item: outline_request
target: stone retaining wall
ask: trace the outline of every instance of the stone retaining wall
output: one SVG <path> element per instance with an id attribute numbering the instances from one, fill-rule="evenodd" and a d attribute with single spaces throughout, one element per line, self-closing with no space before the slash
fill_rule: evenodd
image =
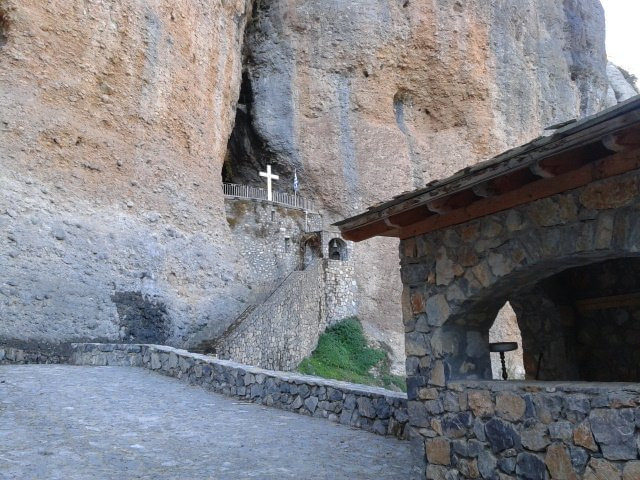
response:
<path id="1" fill-rule="evenodd" d="M 68 359 L 65 355 L 58 352 L 34 351 L 30 351 L 12 347 L 0 346 L 0 365 L 9 364 L 53 364 L 66 363 Z"/>
<path id="2" fill-rule="evenodd" d="M 406 395 L 383 389 L 291 373 L 266 370 L 164 346 L 127 344 L 87 344 L 72 344 L 71 363 L 79 365 L 130 366 L 142 367 L 198 385 L 219 393 L 306 415 L 328 419 L 334 422 L 384 435 L 394 436 L 403 439 L 408 436 Z"/>
<path id="3" fill-rule="evenodd" d="M 296 369 L 302 360 L 310 355 L 316 347 L 320 336 L 328 326 L 340 320 L 357 314 L 355 295 L 357 288 L 355 284 L 353 265 L 346 261 L 318 259 L 304 270 L 292 272 L 276 291 L 245 318 L 231 328 L 214 342 L 215 351 L 220 358 L 233 360 L 243 364 L 247 364 L 275 370 L 292 371 Z"/>
<path id="4" fill-rule="evenodd" d="M 511 478 L 534 480 L 559 479 L 640 479 L 640 465 L 637 441 L 640 437 L 640 385 L 630 384 L 480 381 L 476 382 L 449 382 L 448 390 L 440 393 L 434 388 L 422 388 L 419 393 L 420 401 L 409 401 L 409 410 L 412 423 L 426 439 L 427 479 L 445 479 L 455 470 L 464 478 L 502 479 Z"/>
<path id="5" fill-rule="evenodd" d="M 248 267 L 252 290 L 259 295 L 263 292 L 269 292 L 292 271 L 300 270 L 303 262 L 302 237 L 309 231 L 314 231 L 322 228 L 322 216 L 317 214 L 306 214 L 302 210 L 290 208 L 259 200 L 226 198 L 225 203 L 226 218 L 235 243 Z"/>

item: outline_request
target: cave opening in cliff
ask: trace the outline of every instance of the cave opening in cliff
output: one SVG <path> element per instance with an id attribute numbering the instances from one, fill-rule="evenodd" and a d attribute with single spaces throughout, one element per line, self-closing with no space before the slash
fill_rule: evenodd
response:
<path id="1" fill-rule="evenodd" d="M 259 175 L 259 171 L 264 168 L 267 163 L 275 163 L 274 157 L 268 150 L 264 141 L 255 130 L 253 124 L 253 91 L 249 72 L 243 71 L 240 92 L 237 106 L 234 126 L 227 145 L 227 149 L 221 174 L 223 182 L 258 187 L 264 187 L 264 180 Z"/>
<path id="2" fill-rule="evenodd" d="M 8 30 L 9 24 L 7 14 L 0 4 L 0 48 L 4 47 L 8 41 Z"/>

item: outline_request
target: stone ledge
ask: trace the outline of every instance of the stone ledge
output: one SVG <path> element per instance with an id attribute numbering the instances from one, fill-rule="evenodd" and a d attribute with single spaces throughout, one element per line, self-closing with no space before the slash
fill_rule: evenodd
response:
<path id="1" fill-rule="evenodd" d="M 408 437 L 408 420 L 406 395 L 376 387 L 366 386 L 294 373 L 268 370 L 160 345 L 77 343 L 72 345 L 72 353 L 70 363 L 78 365 L 113 366 L 131 366 L 142 367 L 198 385 L 219 393 L 306 415 L 323 418 L 356 428 L 404 439 Z"/>
<path id="2" fill-rule="evenodd" d="M 557 391 L 581 393 L 597 393 L 608 392 L 612 390 L 640 393 L 640 383 L 607 382 L 565 381 L 527 381 L 509 380 L 505 381 L 495 380 L 457 380 L 451 381 L 446 385 L 450 390 L 459 391 L 466 389 L 483 389 L 496 392 L 501 391 L 541 392 L 552 393 Z"/>

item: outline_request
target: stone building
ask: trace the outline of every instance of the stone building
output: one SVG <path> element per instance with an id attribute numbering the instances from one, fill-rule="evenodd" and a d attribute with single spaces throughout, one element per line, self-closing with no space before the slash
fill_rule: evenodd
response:
<path id="1" fill-rule="evenodd" d="M 222 329 L 203 328 L 198 334 L 191 349 L 198 352 L 215 353 L 221 358 L 259 367 L 287 371 L 295 370 L 301 361 L 312 353 L 326 327 L 342 319 L 357 315 L 356 286 L 353 262 L 350 258 L 351 242 L 344 241 L 335 227 L 324 228 L 323 216 L 312 211 L 262 199 L 228 195 L 225 200 L 227 219 L 235 244 L 245 259 L 253 280 L 244 311 Z"/>
<path id="2" fill-rule="evenodd" d="M 638 279 L 640 239 L 640 98 L 635 98 L 593 117 L 555 129 L 552 133 L 423 188 L 378 205 L 339 224 L 345 238 L 358 242 L 379 235 L 400 238 L 409 416 L 417 461 L 428 479 L 460 478 L 589 479 L 640 478 L 639 444 L 640 434 L 640 283 Z M 513 306 L 521 333 L 526 381 L 492 381 L 488 331 L 506 300 Z"/>

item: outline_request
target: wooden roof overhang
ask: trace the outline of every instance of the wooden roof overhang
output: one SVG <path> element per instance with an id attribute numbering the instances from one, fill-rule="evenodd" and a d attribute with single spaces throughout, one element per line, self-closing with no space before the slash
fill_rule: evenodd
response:
<path id="1" fill-rule="evenodd" d="M 424 188 L 398 195 L 391 200 L 371 207 L 363 213 L 336 223 L 345 239 L 358 242 L 376 236 L 408 238 L 462 223 L 586 185 L 592 182 L 634 170 L 640 169 L 640 157 L 637 153 L 640 146 L 640 95 L 598 114 L 556 129 L 554 133 L 503 153 L 492 159 L 466 168 L 448 178 L 432 182 Z"/>

